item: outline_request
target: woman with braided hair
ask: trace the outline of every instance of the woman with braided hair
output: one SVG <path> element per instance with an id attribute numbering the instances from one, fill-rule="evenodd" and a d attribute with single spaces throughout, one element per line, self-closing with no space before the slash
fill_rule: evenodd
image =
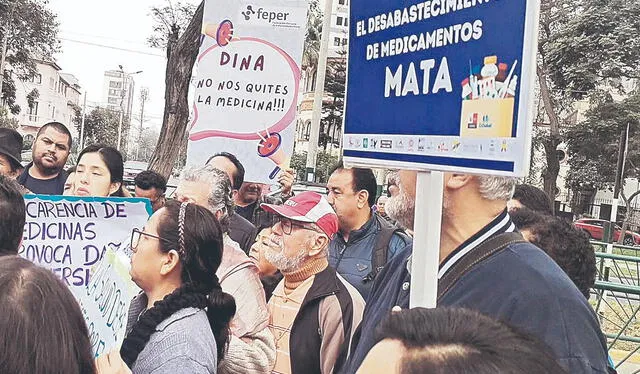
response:
<path id="1" fill-rule="evenodd" d="M 133 373 L 173 374 L 178 373 L 216 373 L 218 361 L 222 359 L 229 337 L 229 322 L 235 313 L 235 301 L 230 295 L 223 293 L 215 273 L 221 261 L 223 245 L 221 228 L 214 216 L 206 209 L 193 204 L 170 201 L 153 215 L 142 230 L 133 229 L 131 247 L 133 251 L 131 271 L 132 280 L 144 291 L 131 302 L 126 336 L 120 351 L 122 358 Z M 113 372 L 112 368 L 120 364 L 113 359 L 118 355 L 110 354 L 97 360 L 98 371 Z"/>

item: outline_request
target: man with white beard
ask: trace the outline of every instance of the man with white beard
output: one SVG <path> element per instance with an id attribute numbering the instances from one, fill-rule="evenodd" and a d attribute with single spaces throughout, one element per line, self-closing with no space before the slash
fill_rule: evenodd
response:
<path id="1" fill-rule="evenodd" d="M 570 373 L 608 373 L 608 363 L 606 342 L 593 309 L 573 283 L 551 258 L 516 232 L 506 208 L 515 186 L 515 178 L 445 173 L 443 180 L 443 207 L 429 207 L 442 210 L 442 219 L 438 279 L 438 306 L 467 308 L 507 323 L 536 337 L 548 345 L 562 367 Z M 409 308 L 409 297 L 411 285 L 411 247 L 398 254 L 382 271 L 376 279 L 366 306 L 362 322 L 354 337 L 349 361 L 341 373 L 355 373 L 371 348 L 375 345 L 375 331 L 380 322 L 394 308 Z M 398 195 L 387 201 L 387 211 L 396 219 L 406 218 L 403 223 L 411 229 L 414 215 L 410 202 L 415 200 L 417 172 L 401 170 L 397 179 Z"/>
<path id="2" fill-rule="evenodd" d="M 385 205 L 385 211 L 389 218 L 395 220 L 397 224 L 404 228 L 413 237 L 413 226 L 415 215 L 415 180 L 411 181 L 411 176 L 406 173 L 393 172 L 388 179 L 389 185 L 388 190 L 391 195 Z M 405 182 L 402 181 L 401 174 L 405 177 Z"/>
<path id="3" fill-rule="evenodd" d="M 276 214 L 276 221 L 269 236 L 261 237 L 258 249 L 268 261 L 279 269 L 284 277 L 274 291 L 268 305 L 271 317 L 269 325 L 276 339 L 276 362 L 272 373 L 337 373 L 346 360 L 353 332 L 361 320 L 364 302 L 358 291 L 341 277 L 328 263 L 328 248 L 330 240 L 338 230 L 338 218 L 327 200 L 316 192 L 303 192 L 289 199 L 283 205 L 261 204 L 263 210 Z"/>

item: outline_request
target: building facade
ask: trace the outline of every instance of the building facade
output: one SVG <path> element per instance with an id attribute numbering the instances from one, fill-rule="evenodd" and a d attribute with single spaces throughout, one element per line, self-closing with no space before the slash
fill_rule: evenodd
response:
<path id="1" fill-rule="evenodd" d="M 316 81 L 317 70 L 315 66 L 310 67 L 303 67 L 301 80 L 302 94 L 299 100 L 299 113 L 296 125 L 296 131 L 295 152 L 305 152 L 308 148 L 308 141 L 310 136 L 313 106 L 313 100 Z M 349 19 L 349 0 L 333 0 L 330 26 L 328 56 L 328 64 L 341 60 L 343 63 L 347 56 L 348 47 Z M 331 145 L 326 146 L 328 151 L 337 155 L 339 151 L 339 145 L 342 133 L 342 123 L 336 123 L 339 121 L 331 121 L 323 131 L 332 138 Z M 326 93 L 323 98 L 323 106 L 332 103 L 332 97 Z M 324 9 L 324 1 L 320 2 L 321 9 Z"/>
<path id="2" fill-rule="evenodd" d="M 76 138 L 77 132 L 73 123 L 76 113 L 75 109 L 79 107 L 81 92 L 81 87 L 76 77 L 68 73 L 63 73 L 61 67 L 54 61 L 37 61 L 37 74 L 29 80 L 25 81 L 20 80 L 11 72 L 16 83 L 16 104 L 20 105 L 21 111 L 16 117 L 20 124 L 18 130 L 24 137 L 27 142 L 32 141 L 40 127 L 46 123 L 54 121 L 60 122 L 66 125 Z M 38 94 L 32 105 L 29 105 L 28 95 L 36 90 Z"/>
<path id="3" fill-rule="evenodd" d="M 125 118 L 130 118 L 132 113 L 135 89 L 135 83 L 133 78 L 131 75 L 119 70 L 109 70 L 104 72 L 103 90 L 102 101 L 102 106 L 114 111 L 121 111 L 122 107 Z"/>

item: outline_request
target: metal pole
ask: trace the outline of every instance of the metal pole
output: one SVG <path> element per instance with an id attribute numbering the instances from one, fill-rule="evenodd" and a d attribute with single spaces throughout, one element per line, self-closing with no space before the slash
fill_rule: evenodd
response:
<path id="1" fill-rule="evenodd" d="M 136 150 L 136 160 L 138 160 L 139 150 L 141 144 L 143 128 L 144 116 L 144 112 L 145 102 L 147 101 L 148 97 L 148 91 L 146 88 L 142 88 L 140 96 L 141 100 L 141 106 L 140 125 Z"/>
<path id="2" fill-rule="evenodd" d="M 313 182 L 315 178 L 315 172 L 320 124 L 326 72 L 331 23 L 333 0 L 325 0 L 325 7 L 323 17 L 323 23 L 321 37 L 321 42 L 318 60 L 318 65 L 316 75 L 316 84 L 314 94 L 313 110 L 312 115 L 311 129 L 308 146 L 306 167 L 307 177 L 307 181 Z"/>
<path id="3" fill-rule="evenodd" d="M 615 228 L 615 223 L 617 220 L 617 214 L 620 191 L 623 183 L 623 179 L 625 160 L 627 152 L 628 136 L 628 129 L 621 131 L 617 164 L 617 168 L 614 189 L 610 218 L 609 227 L 606 231 L 608 234 L 606 238 L 607 243 L 606 252 L 608 254 L 613 254 L 613 240 Z M 611 263 L 611 259 L 605 259 L 604 280 L 608 282 Z M 620 233 L 624 238 L 624 233 Z"/>
<path id="4" fill-rule="evenodd" d="M 121 148 L 122 125 L 124 113 L 124 109 L 123 105 L 125 94 L 124 88 L 125 84 L 125 74 L 122 68 L 120 71 L 122 75 L 121 99 L 120 104 L 120 113 L 118 127 L 118 134 L 117 147 L 116 147 L 120 152 Z"/>
<path id="5" fill-rule="evenodd" d="M 80 146 L 79 151 L 82 151 L 84 148 L 84 133 L 85 125 L 86 113 L 87 95 L 87 91 L 84 92 L 84 97 L 83 108 L 81 124 L 80 135 Z"/>
<path id="6" fill-rule="evenodd" d="M 15 6 L 18 1 L 14 1 L 11 6 L 10 15 L 7 21 L 4 32 L 3 39 L 1 55 L 0 60 L 0 99 L 2 98 L 2 93 L 4 77 L 5 66 L 7 49 L 8 49 L 8 40 L 9 28 L 11 24 L 13 17 Z M 4 106 L 3 102 L 4 101 L 0 100 L 0 106 Z"/>

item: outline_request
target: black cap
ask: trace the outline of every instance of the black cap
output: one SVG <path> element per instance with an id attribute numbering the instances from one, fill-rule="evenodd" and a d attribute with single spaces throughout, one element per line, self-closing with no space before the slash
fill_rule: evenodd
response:
<path id="1" fill-rule="evenodd" d="M 23 146 L 23 137 L 16 131 L 12 129 L 4 128 L 0 128 L 0 154 L 4 154 L 17 164 L 18 167 L 21 167 L 21 153 Z"/>

